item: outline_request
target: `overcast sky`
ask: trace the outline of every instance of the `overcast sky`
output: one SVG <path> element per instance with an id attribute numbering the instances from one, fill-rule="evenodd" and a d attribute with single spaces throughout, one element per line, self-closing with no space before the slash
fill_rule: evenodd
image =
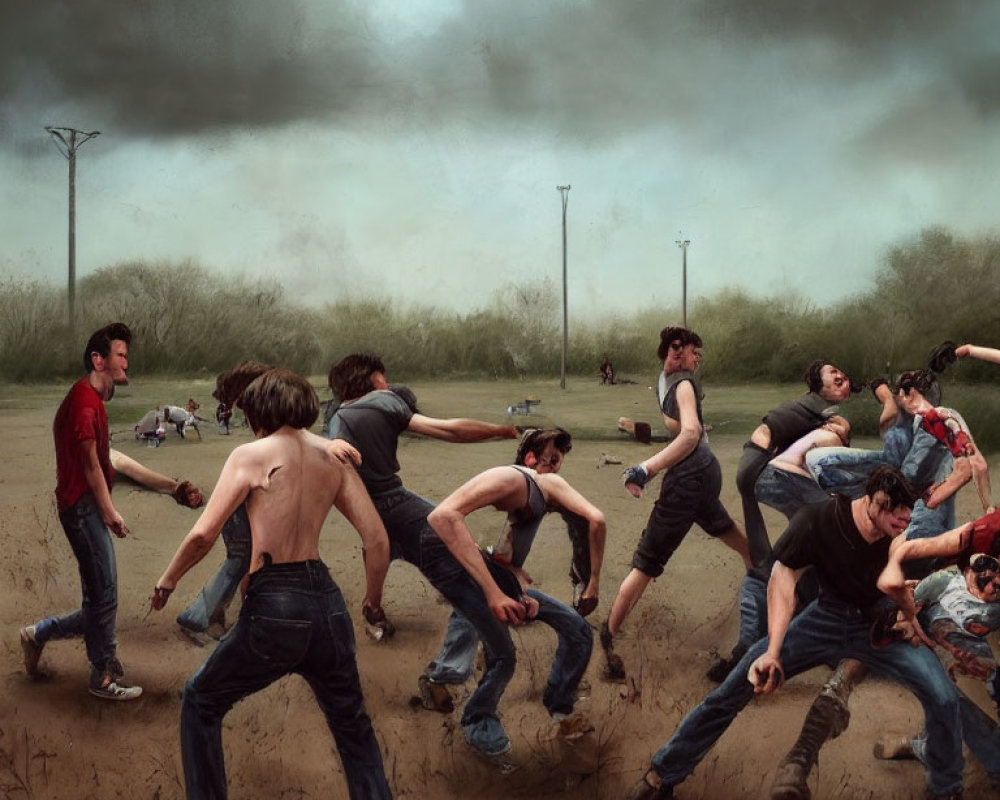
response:
<path id="1" fill-rule="evenodd" d="M 688 238 L 689 298 L 739 286 L 758 294 L 793 291 L 821 303 L 867 290 L 887 248 L 939 223 L 964 236 L 995 232 L 1000 186 L 1000 3 L 904 0 L 837 3 L 824 0 L 616 0 L 387 0 L 0 1 L 0 277 L 34 278 L 65 285 L 67 164 L 42 126 L 57 125 L 102 132 L 80 148 L 77 169 L 77 276 L 123 260 L 193 261 L 214 272 L 279 277 L 291 297 L 311 303 L 374 296 L 457 309 L 485 306 L 493 288 L 547 277 L 561 286 L 562 248 L 560 184 L 571 184 L 568 203 L 570 314 L 680 303 L 681 253 L 674 240 Z"/>

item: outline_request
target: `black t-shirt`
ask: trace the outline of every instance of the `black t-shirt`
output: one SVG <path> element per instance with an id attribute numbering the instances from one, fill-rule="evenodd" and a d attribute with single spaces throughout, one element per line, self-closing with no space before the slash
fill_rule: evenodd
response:
<path id="1" fill-rule="evenodd" d="M 884 597 L 877 587 L 877 579 L 887 563 L 891 539 L 886 536 L 871 544 L 862 537 L 853 520 L 850 499 L 841 495 L 836 495 L 827 501 L 805 506 L 792 517 L 786 530 L 774 547 L 774 558 L 792 570 L 813 566 L 819 583 L 819 598 L 829 597 L 866 610 Z"/>
<path id="2" fill-rule="evenodd" d="M 836 409 L 819 395 L 809 392 L 793 400 L 785 403 L 770 411 L 762 420 L 768 427 L 771 433 L 771 446 L 770 451 L 776 454 L 782 452 L 795 441 L 825 423 L 828 417 L 835 413 Z"/>
<path id="3" fill-rule="evenodd" d="M 330 419 L 328 437 L 344 439 L 357 448 L 362 456 L 362 464 L 358 470 L 366 489 L 373 495 L 403 485 L 396 472 L 400 469 L 396 454 L 399 435 L 408 428 L 413 413 L 405 401 L 391 391 L 380 390 L 371 392 L 355 401 L 341 405 Z"/>

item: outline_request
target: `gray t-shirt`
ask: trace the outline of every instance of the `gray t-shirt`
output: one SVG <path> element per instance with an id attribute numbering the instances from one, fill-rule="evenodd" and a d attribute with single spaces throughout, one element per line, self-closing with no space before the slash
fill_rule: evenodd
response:
<path id="1" fill-rule="evenodd" d="M 695 394 L 697 415 L 700 428 L 700 436 L 698 444 L 690 454 L 669 469 L 676 474 L 685 474 L 692 471 L 703 469 L 713 461 L 714 457 L 710 449 L 704 428 L 702 410 L 702 402 L 704 395 L 699 382 L 693 373 L 685 371 L 679 371 L 667 375 L 661 371 L 657 386 L 657 397 L 661 412 L 672 419 L 680 420 L 680 414 L 676 396 L 678 386 L 685 381 L 690 381 Z"/>
<path id="2" fill-rule="evenodd" d="M 375 390 L 356 400 L 341 405 L 330 420 L 328 434 L 331 439 L 339 438 L 347 441 L 358 449 L 362 456 L 362 464 L 358 471 L 370 496 L 402 486 L 402 482 L 397 473 L 400 467 L 396 454 L 399 435 L 407 429 L 413 414 L 406 402 L 390 390 Z"/>

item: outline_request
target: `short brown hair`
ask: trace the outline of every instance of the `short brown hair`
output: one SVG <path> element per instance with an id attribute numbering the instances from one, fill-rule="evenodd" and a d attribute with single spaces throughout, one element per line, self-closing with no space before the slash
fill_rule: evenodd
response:
<path id="1" fill-rule="evenodd" d="M 312 426 L 318 417 L 319 403 L 316 391 L 306 379 L 289 370 L 282 368 L 271 368 L 252 381 L 241 393 L 235 404 L 244 412 L 248 423 L 255 434 L 270 435 L 284 426 L 300 429 L 306 429 Z"/>
<path id="2" fill-rule="evenodd" d="M 670 326 L 663 328 L 660 334 L 660 342 L 657 353 L 660 360 L 665 360 L 671 345 L 676 344 L 682 347 L 693 345 L 696 347 L 702 347 L 703 343 L 701 337 L 696 333 L 686 327 L 676 326 Z"/>
<path id="3" fill-rule="evenodd" d="M 331 367 L 328 376 L 328 384 L 336 397 L 342 402 L 354 400 L 365 395 L 373 389 L 371 382 L 372 375 L 378 372 L 385 374 L 385 367 L 380 357 L 372 353 L 355 353 L 347 356 Z"/>
<path id="4" fill-rule="evenodd" d="M 232 369 L 218 375 L 216 381 L 216 388 L 212 395 L 216 399 L 228 406 L 232 405 L 250 383 L 266 371 L 270 370 L 273 366 L 253 360 L 247 360 L 238 364 Z"/>
<path id="5" fill-rule="evenodd" d="M 524 465 L 527 454 L 532 453 L 538 458 L 551 440 L 559 452 L 566 454 L 572 449 L 572 439 L 570 433 L 561 427 L 547 429 L 529 428 L 523 434 L 516 453 L 515 464 Z"/>
<path id="6" fill-rule="evenodd" d="M 132 335 L 129 327 L 124 322 L 116 322 L 105 326 L 92 334 L 87 343 L 83 356 L 84 369 L 89 373 L 95 369 L 90 355 L 96 351 L 101 357 L 106 359 L 110 354 L 112 341 L 117 340 L 123 341 L 128 345 L 131 341 Z"/>

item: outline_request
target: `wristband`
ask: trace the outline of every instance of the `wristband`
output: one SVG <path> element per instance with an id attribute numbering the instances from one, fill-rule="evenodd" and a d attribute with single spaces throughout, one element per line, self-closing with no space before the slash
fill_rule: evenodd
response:
<path id="1" fill-rule="evenodd" d="M 640 465 L 628 467 L 623 473 L 623 481 L 626 485 L 631 484 L 637 485 L 641 488 L 645 486 L 649 479 L 649 475 L 646 469 Z"/>

